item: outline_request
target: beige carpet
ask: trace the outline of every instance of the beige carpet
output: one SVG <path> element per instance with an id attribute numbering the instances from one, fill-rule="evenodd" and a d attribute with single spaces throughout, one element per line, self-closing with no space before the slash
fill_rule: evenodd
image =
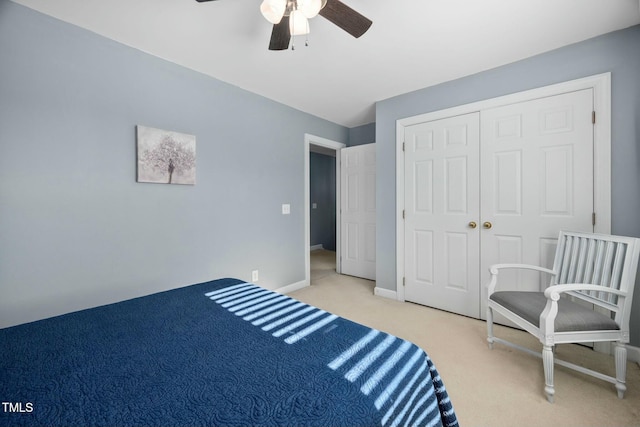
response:
<path id="1" fill-rule="evenodd" d="M 543 392 L 544 381 L 541 359 L 499 344 L 489 351 L 486 341 L 486 322 L 410 303 L 403 303 L 373 295 L 374 282 L 335 273 L 335 253 L 327 251 L 312 251 L 311 287 L 291 293 L 292 297 L 352 320 L 411 341 L 423 348 L 430 355 L 442 377 L 462 426 L 640 426 L 640 367 L 631 361 L 628 365 L 627 390 L 624 399 L 618 399 L 613 384 L 558 366 L 555 370 L 556 400 L 554 404 L 548 403 Z M 613 358 L 585 348 L 573 345 L 560 345 L 557 350 L 558 357 L 595 369 L 603 369 L 610 375 L 614 375 Z M 497 325 L 496 336 L 503 337 L 538 351 L 540 347 L 539 342 L 526 333 Z"/>

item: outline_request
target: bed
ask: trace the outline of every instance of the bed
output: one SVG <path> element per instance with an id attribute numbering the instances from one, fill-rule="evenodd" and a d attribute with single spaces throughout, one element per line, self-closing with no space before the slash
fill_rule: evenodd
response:
<path id="1" fill-rule="evenodd" d="M 428 355 L 414 344 L 377 330 L 355 323 L 289 297 L 240 280 L 227 278 L 189 286 L 0 330 L 0 425 L 77 426 L 422 426 L 456 426 L 457 418 L 441 378 Z"/>

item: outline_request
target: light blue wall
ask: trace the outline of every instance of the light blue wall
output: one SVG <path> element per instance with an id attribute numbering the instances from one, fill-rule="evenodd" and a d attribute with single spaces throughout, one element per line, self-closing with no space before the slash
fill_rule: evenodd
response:
<path id="1" fill-rule="evenodd" d="M 348 146 L 354 146 L 372 143 L 375 143 L 376 131 L 376 124 L 374 123 L 367 124 L 352 128 L 349 129 L 349 139 Z"/>
<path id="2" fill-rule="evenodd" d="M 334 251 L 336 251 L 336 158 L 331 156 L 313 152 L 310 152 L 310 201 L 312 205 L 310 212 L 310 242 L 312 246 L 322 244 L 324 249 Z M 317 208 L 312 208 L 315 202 Z"/>
<path id="3" fill-rule="evenodd" d="M 350 130 L 125 46 L 5 0 L 0 0 L 0 293 L 0 327 L 225 276 L 249 280 L 253 269 L 260 270 L 260 283 L 273 289 L 304 280 L 304 133 L 346 143 Z M 138 124 L 197 135 L 197 185 L 191 186 L 136 183 L 135 128 Z M 291 204 L 291 215 L 281 215 L 282 203 Z"/>
<path id="4" fill-rule="evenodd" d="M 379 102 L 376 108 L 377 184 L 377 286 L 395 291 L 396 269 L 396 236 L 395 199 L 396 171 L 395 142 L 396 120 L 438 110 L 561 82 L 606 72 L 612 72 L 612 233 L 640 237 L 640 222 L 637 217 L 640 210 L 640 25 L 612 33 L 491 70 Z M 631 331 L 632 344 L 640 347 L 640 285 L 636 285 Z"/>

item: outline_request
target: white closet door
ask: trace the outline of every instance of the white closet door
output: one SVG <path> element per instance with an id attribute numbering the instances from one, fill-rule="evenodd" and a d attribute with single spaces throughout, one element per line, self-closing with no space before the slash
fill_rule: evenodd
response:
<path id="1" fill-rule="evenodd" d="M 371 280 L 375 280 L 376 260 L 376 159 L 375 143 L 341 149 L 341 240 L 342 274 L 365 278 Z"/>
<path id="2" fill-rule="evenodd" d="M 592 215 L 594 211 L 593 154 L 593 125 L 592 121 L 593 101 L 592 88 L 482 111 L 481 116 L 481 223 L 491 223 L 491 228 L 481 228 L 481 280 L 484 285 L 489 278 L 488 267 L 495 263 L 524 263 L 551 267 L 558 233 L 561 229 L 573 231 L 593 231 Z M 519 283 L 519 289 L 537 291 L 548 284 L 548 278 L 532 272 L 504 272 L 499 283 Z M 485 316 L 486 290 L 483 286 L 481 315 Z"/>
<path id="3" fill-rule="evenodd" d="M 405 127 L 405 300 L 474 317 L 479 317 L 479 232 L 469 224 L 479 221 L 479 113 L 464 115 Z"/>
<path id="4" fill-rule="evenodd" d="M 593 231 L 592 215 L 594 211 L 593 104 L 592 88 L 413 125 L 405 127 L 405 175 L 404 180 L 405 224 L 405 300 L 477 318 L 484 317 L 489 265 L 497 263 L 524 263 L 551 266 L 558 230 Z M 520 290 L 540 290 L 548 281 L 534 272 L 504 272 L 499 283 L 518 282 Z"/>

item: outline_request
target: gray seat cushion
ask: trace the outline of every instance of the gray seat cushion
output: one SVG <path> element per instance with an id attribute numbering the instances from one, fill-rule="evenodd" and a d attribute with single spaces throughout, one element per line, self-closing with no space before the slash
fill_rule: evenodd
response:
<path id="1" fill-rule="evenodd" d="M 594 311 L 565 298 L 561 298 L 558 302 L 558 314 L 556 318 L 554 328 L 556 332 L 582 331 L 597 330 L 620 330 L 619 326 L 614 320 L 603 314 Z M 533 324 L 539 327 L 539 317 L 546 305 L 547 299 L 542 292 L 499 291 L 492 294 L 490 299 Z"/>

